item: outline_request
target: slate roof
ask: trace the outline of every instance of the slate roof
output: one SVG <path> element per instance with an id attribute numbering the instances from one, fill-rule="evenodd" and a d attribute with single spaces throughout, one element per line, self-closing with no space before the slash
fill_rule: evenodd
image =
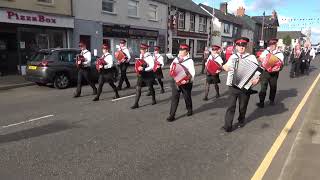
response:
<path id="1" fill-rule="evenodd" d="M 285 38 L 288 34 L 292 39 L 298 39 L 302 37 L 306 37 L 307 36 L 302 33 L 300 32 L 302 31 L 278 31 L 277 34 L 277 38 L 280 39 L 284 39 L 284 36 Z"/>
<path id="2" fill-rule="evenodd" d="M 171 3 L 171 6 L 174 6 L 181 9 L 192 12 L 205 16 L 210 17 L 212 16 L 205 11 L 199 6 L 191 0 L 167 0 L 170 5 Z"/>

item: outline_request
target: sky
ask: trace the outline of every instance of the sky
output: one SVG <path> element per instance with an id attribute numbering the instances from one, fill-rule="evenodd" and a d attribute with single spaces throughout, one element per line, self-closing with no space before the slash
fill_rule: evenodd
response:
<path id="1" fill-rule="evenodd" d="M 270 15 L 274 9 L 278 14 L 279 23 L 280 23 L 279 31 L 301 31 L 306 32 L 310 28 L 312 33 L 311 34 L 312 43 L 320 43 L 320 18 L 320 4 L 319 0 L 270 0 L 193 0 L 196 4 L 202 3 L 208 5 L 212 7 L 214 5 L 215 8 L 219 9 L 220 3 L 223 2 L 228 2 L 228 12 L 235 13 L 237 8 L 242 5 L 246 10 L 246 14 L 250 16 L 262 16 L 264 11 L 266 12 L 266 15 Z M 317 18 L 316 20 L 311 18 Z M 293 20 L 287 20 L 289 19 L 295 19 Z"/>

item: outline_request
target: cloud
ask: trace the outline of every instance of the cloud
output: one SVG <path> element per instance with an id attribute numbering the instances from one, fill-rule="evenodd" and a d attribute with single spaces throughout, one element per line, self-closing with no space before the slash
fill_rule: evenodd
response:
<path id="1" fill-rule="evenodd" d="M 280 7 L 278 6 L 283 6 L 286 2 L 286 0 L 257 0 L 253 2 L 250 6 L 251 10 L 264 10 L 277 9 Z"/>
<path id="2" fill-rule="evenodd" d="M 248 7 L 245 2 L 244 0 L 231 0 L 229 1 L 228 2 L 228 12 L 232 13 L 236 13 L 236 12 L 239 7 L 244 7 L 247 11 L 247 7 Z"/>

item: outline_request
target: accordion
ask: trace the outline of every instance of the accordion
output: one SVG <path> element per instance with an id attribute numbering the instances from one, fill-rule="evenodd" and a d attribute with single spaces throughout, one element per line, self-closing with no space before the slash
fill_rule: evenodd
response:
<path id="1" fill-rule="evenodd" d="M 122 62 L 126 59 L 126 56 L 124 52 L 120 50 L 115 52 L 115 57 L 118 61 L 119 62 L 121 63 Z"/>
<path id="2" fill-rule="evenodd" d="M 141 75 L 141 71 L 138 70 L 139 67 L 142 67 L 146 65 L 146 62 L 142 59 L 136 59 L 135 64 L 135 73 L 136 71 L 137 75 Z"/>
<path id="3" fill-rule="evenodd" d="M 191 82 L 190 81 L 192 77 L 190 73 L 189 72 L 186 67 L 179 63 L 173 63 L 171 68 L 170 69 L 170 75 L 175 81 L 178 86 L 185 84 L 184 82 L 183 84 L 184 80 L 186 83 Z"/>
<path id="4" fill-rule="evenodd" d="M 209 60 L 207 64 L 207 68 L 206 66 L 208 74 L 213 75 L 215 75 L 221 72 L 221 68 L 220 64 L 213 60 Z"/>
<path id="5" fill-rule="evenodd" d="M 273 72 L 272 68 L 279 67 L 276 69 L 280 69 L 282 67 L 282 63 L 280 59 L 273 54 L 271 53 L 269 53 L 262 61 L 262 66 L 265 70 L 269 72 Z"/>
<path id="6" fill-rule="evenodd" d="M 76 56 L 76 64 L 77 68 L 79 68 L 83 67 L 83 62 L 85 62 L 85 59 L 83 55 L 80 54 Z"/>
<path id="7" fill-rule="evenodd" d="M 262 72 L 263 71 L 257 63 L 256 65 L 256 63 L 246 59 L 236 59 L 235 66 L 232 77 L 232 85 L 242 90 L 248 90 L 250 89 L 252 85 L 251 80 L 258 78 Z"/>
<path id="8" fill-rule="evenodd" d="M 102 70 L 107 63 L 105 62 L 103 57 L 99 58 L 98 58 L 96 62 L 96 68 L 99 73 L 101 70 L 101 68 Z"/>

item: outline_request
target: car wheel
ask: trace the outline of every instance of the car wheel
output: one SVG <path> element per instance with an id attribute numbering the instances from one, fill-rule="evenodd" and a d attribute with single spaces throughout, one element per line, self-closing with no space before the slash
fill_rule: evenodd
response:
<path id="1" fill-rule="evenodd" d="M 54 80 L 54 87 L 58 89 L 63 89 L 67 88 L 70 84 L 70 80 L 68 76 L 66 74 L 62 73 L 58 74 L 57 74 Z"/>

